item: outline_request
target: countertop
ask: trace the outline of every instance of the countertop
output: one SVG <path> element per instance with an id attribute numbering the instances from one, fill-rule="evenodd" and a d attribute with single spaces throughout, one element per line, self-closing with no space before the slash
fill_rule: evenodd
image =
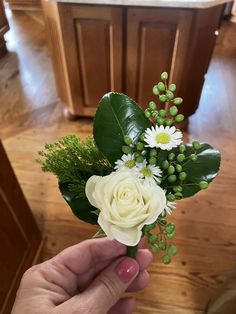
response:
<path id="1" fill-rule="evenodd" d="M 224 3 L 231 2 L 234 0 L 192 0 L 188 1 L 180 0 L 54 0 L 52 1 L 67 3 L 85 4 L 108 5 L 113 5 L 134 6 L 157 7 L 165 7 L 188 8 L 196 8 L 201 9 L 213 7 Z"/>

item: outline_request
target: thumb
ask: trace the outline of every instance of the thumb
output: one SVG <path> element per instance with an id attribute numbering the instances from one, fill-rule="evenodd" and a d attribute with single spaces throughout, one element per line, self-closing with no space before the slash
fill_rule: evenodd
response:
<path id="1" fill-rule="evenodd" d="M 107 313 L 112 306 L 119 300 L 128 287 L 138 274 L 139 270 L 139 264 L 134 259 L 127 257 L 123 257 L 117 261 L 112 264 L 107 268 L 101 272 L 87 289 L 82 293 L 83 297 L 87 299 L 86 303 L 90 305 L 90 312 L 95 314 L 96 313 L 102 314 Z"/>

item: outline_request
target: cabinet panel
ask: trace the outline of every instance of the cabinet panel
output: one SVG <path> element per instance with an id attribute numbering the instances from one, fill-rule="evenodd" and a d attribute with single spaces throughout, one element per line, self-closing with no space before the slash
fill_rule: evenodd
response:
<path id="1" fill-rule="evenodd" d="M 79 68 L 81 69 L 82 85 L 82 89 L 84 96 L 84 106 L 92 106 L 97 103 L 101 96 L 112 89 L 113 78 L 111 76 L 111 56 L 110 45 L 111 41 L 110 26 L 107 20 L 78 19 L 75 19 L 76 27 L 76 35 L 79 60 Z M 98 81 L 97 74 L 99 74 L 99 83 Z"/>
<path id="2" fill-rule="evenodd" d="M 85 6 L 59 4 L 58 7 L 60 28 L 62 43 L 62 47 L 64 58 L 64 72 L 67 78 L 67 98 L 70 104 L 69 109 L 71 113 L 76 115 L 93 116 L 96 110 L 97 105 L 102 95 L 112 90 L 121 91 L 122 87 L 122 9 L 120 8 L 103 6 L 99 7 L 83 5 Z"/>
<path id="3" fill-rule="evenodd" d="M 41 244 L 41 236 L 32 214 L 22 192 L 14 173 L 8 160 L 0 140 L 0 158 L 1 162 L 0 173 L 0 209 L 1 213 L 0 226 L 0 241 L 1 245 L 0 256 L 0 312 L 8 314 L 14 301 L 16 291 L 23 273 L 27 268 L 31 266 L 34 261 Z"/>
<path id="4" fill-rule="evenodd" d="M 127 18 L 128 23 L 127 34 L 127 47 L 126 92 L 144 107 L 152 98 L 152 86 L 158 82 L 160 73 L 166 71 L 170 73 L 170 80 L 180 81 L 182 70 L 184 66 L 185 59 L 188 49 L 188 45 L 189 33 L 193 14 L 189 11 L 174 9 L 176 10 L 160 9 L 129 8 Z"/>
<path id="5" fill-rule="evenodd" d="M 3 2 L 4 1 L 0 0 L 0 57 L 4 55 L 7 51 L 5 42 L 4 37 L 4 35 L 9 29 L 8 21 L 7 20 L 4 9 Z"/>

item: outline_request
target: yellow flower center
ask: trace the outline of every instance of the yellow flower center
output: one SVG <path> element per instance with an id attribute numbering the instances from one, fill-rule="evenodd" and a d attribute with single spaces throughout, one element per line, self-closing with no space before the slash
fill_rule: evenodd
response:
<path id="1" fill-rule="evenodd" d="M 125 162 L 125 167 L 129 168 L 130 169 L 134 167 L 135 165 L 135 161 L 133 160 L 129 160 Z"/>
<path id="2" fill-rule="evenodd" d="M 160 133 L 156 135 L 156 139 L 157 143 L 166 144 L 170 142 L 171 138 L 169 134 L 167 133 L 163 133 L 165 132 L 161 133 Z"/>
<path id="3" fill-rule="evenodd" d="M 142 170 L 140 172 L 146 177 L 151 177 L 153 174 L 150 168 L 146 167 L 142 168 Z"/>

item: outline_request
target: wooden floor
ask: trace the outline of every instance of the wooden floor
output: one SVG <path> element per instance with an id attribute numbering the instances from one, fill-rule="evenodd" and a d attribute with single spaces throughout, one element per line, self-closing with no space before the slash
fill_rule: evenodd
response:
<path id="1" fill-rule="evenodd" d="M 224 21 L 223 29 L 217 43 L 206 81 L 199 109 L 190 122 L 190 138 L 209 141 L 221 150 L 223 158 L 220 175 L 209 189 L 192 198 L 180 202 L 176 211 L 171 218 L 177 225 L 177 236 L 175 241 L 178 248 L 178 254 L 169 266 L 163 266 L 157 255 L 150 268 L 151 277 L 149 286 L 142 292 L 137 294 L 137 307 L 136 314 L 202 314 L 209 299 L 217 288 L 236 266 L 236 132 L 236 24 Z M 38 150 L 42 149 L 45 142 L 52 142 L 67 134 L 75 133 L 83 138 L 92 132 L 91 120 L 81 119 L 72 123 L 65 120 L 62 114 L 62 106 L 56 94 L 49 54 L 46 44 L 44 26 L 25 13 L 8 14 L 11 30 L 6 36 L 9 54 L 0 60 L 0 124 L 1 137 L 20 183 L 40 228 L 46 237 L 41 260 L 47 259 L 66 247 L 90 237 L 94 234 L 95 228 L 80 222 L 73 216 L 59 194 L 56 180 L 52 175 L 42 173 L 38 164 L 34 161 Z"/>

